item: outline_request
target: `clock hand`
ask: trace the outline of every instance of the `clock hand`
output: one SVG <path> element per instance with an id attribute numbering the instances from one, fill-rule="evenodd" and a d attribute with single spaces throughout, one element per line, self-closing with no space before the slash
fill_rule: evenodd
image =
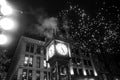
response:
<path id="1" fill-rule="evenodd" d="M 64 53 L 65 53 L 63 49 L 62 47 L 63 54 Z"/>

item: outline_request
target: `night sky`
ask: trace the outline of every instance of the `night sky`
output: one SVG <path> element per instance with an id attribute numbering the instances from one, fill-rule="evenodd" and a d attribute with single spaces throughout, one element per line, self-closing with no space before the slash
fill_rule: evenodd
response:
<path id="1" fill-rule="evenodd" d="M 120 26 L 120 14 L 119 8 L 120 10 L 119 4 L 119 0 L 77 0 L 50 0 L 10 0 L 11 3 L 15 6 L 18 11 L 23 12 L 22 15 L 20 12 L 18 15 L 19 29 L 17 33 L 16 34 L 15 45 L 14 43 L 12 50 L 14 54 L 14 51 L 19 38 L 25 31 L 26 30 L 32 27 L 27 27 L 32 24 L 36 23 L 36 19 L 34 16 L 34 12 L 38 11 L 36 10 L 41 10 L 42 13 L 39 13 L 42 14 L 47 15 L 47 17 L 55 17 L 60 18 L 66 15 L 68 15 L 69 19 L 68 24 L 70 27 L 68 31 L 71 36 L 70 38 L 71 38 L 76 41 L 82 45 L 81 49 L 85 49 L 90 50 L 94 53 L 106 53 L 115 56 L 111 56 L 107 55 L 110 59 L 117 61 L 119 60 L 120 61 L 118 57 L 118 53 L 120 53 L 120 32 L 119 34 Z M 83 26 L 85 25 L 86 27 L 81 27 L 80 28 L 79 26 Z M 78 18 L 74 18 L 75 15 Z M 39 15 L 40 14 L 38 13 L 35 15 Z M 65 28 L 63 27 L 62 27 L 61 30 Z M 101 28 L 100 26 L 105 26 Z M 87 27 L 88 26 L 88 25 L 92 27 Z M 115 27 L 110 27 L 110 26 L 114 26 Z M 77 26 L 78 26 L 78 27 L 74 27 Z M 94 27 L 97 26 L 99 27 Z M 93 45 L 95 46 L 92 46 Z M 89 47 L 86 47 L 87 46 Z"/>

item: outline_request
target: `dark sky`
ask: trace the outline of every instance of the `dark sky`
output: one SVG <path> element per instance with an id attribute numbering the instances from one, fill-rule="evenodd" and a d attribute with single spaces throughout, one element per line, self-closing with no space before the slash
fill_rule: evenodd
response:
<path id="1" fill-rule="evenodd" d="M 86 9 L 86 10 L 91 12 L 95 10 L 97 6 L 98 7 L 100 5 L 97 4 L 96 6 L 96 2 L 100 3 L 100 1 L 98 0 L 11 0 L 11 2 L 16 4 L 16 6 L 23 9 L 24 8 L 25 9 L 32 8 L 36 9 L 37 8 L 41 8 L 45 9 L 45 10 L 49 15 L 53 15 L 57 13 L 59 12 L 57 11 L 61 11 L 60 10 L 65 8 L 67 3 L 67 1 L 71 1 L 73 4 L 77 4 L 75 3 L 79 4 L 80 7 L 84 9 Z"/>
<path id="2" fill-rule="evenodd" d="M 84 9 L 85 10 L 91 15 L 95 15 L 95 14 L 99 7 L 100 8 L 102 5 L 103 1 L 106 1 L 104 0 L 10 0 L 10 1 L 15 7 L 15 8 L 24 12 L 29 12 L 30 9 L 35 10 L 41 8 L 50 16 L 56 16 L 60 10 L 61 11 L 63 8 L 64 10 L 67 6 L 67 1 L 71 1 L 72 4 L 79 4 L 80 8 Z M 29 17 L 29 14 L 27 13 L 24 14 L 19 14 L 20 18 L 18 20 L 20 24 L 20 26 L 19 24 L 20 29 L 16 34 L 16 36 L 15 45 L 11 45 L 14 47 L 16 47 L 16 42 L 17 44 L 20 35 L 22 35 L 19 33 L 22 33 L 23 27 L 23 26 L 27 26 L 27 24 L 25 24 L 30 22 L 26 22 L 30 20 L 26 19 Z M 119 0 L 106 0 L 107 6 L 112 5 L 117 5 L 118 7 L 119 3 Z M 26 16 L 27 14 L 27 18 Z M 14 54 L 14 51 L 13 52 Z"/>

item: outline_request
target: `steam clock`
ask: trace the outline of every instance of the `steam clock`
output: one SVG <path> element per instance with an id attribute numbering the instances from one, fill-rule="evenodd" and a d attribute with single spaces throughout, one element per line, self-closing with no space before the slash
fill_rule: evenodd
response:
<path id="1" fill-rule="evenodd" d="M 50 63 L 51 69 L 51 80 L 70 80 L 70 75 L 69 64 L 69 60 L 71 56 L 69 43 L 65 42 L 61 40 L 54 39 L 52 40 L 47 44 L 46 53 L 47 53 L 46 56 L 48 63 Z"/>

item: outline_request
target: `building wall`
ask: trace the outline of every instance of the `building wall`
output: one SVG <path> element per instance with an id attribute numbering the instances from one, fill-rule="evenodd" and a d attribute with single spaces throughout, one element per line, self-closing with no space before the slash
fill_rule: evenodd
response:
<path id="1" fill-rule="evenodd" d="M 96 80 L 98 75 L 98 74 L 95 68 L 95 65 L 94 65 L 91 53 L 86 53 L 80 52 L 82 51 L 78 48 L 73 48 L 75 47 L 71 48 L 72 59 L 71 60 L 71 65 L 73 68 L 72 74 L 72 78 L 74 78 L 74 77 L 78 79 L 78 78 L 83 80 L 86 79 L 91 79 L 92 80 L 92 79 Z"/>
<path id="2" fill-rule="evenodd" d="M 49 78 L 48 73 L 49 75 L 50 70 L 51 69 L 47 68 L 46 58 L 45 54 L 44 45 L 45 43 L 41 41 L 22 36 L 19 42 L 16 50 L 15 55 L 13 58 L 13 61 L 11 67 L 9 71 L 9 80 L 14 80 L 14 79 L 16 80 L 15 78 L 17 78 L 17 80 L 23 80 L 28 80 L 28 78 L 28 76 L 30 79 L 29 80 L 38 80 L 36 79 L 37 73 L 37 71 L 40 72 L 40 80 L 45 80 L 44 78 L 46 75 L 46 73 L 48 78 Z M 39 52 L 39 49 L 41 47 L 40 54 L 36 53 Z M 39 63 L 40 64 L 39 68 L 38 68 L 37 64 Z M 41 60 L 37 61 L 38 57 Z M 26 76 L 26 72 L 27 70 L 27 74 Z M 38 50 L 37 52 L 37 49 L 38 47 Z M 16 75 L 17 77 L 14 76 Z M 30 77 L 32 77 L 31 79 Z"/>
<path id="3" fill-rule="evenodd" d="M 37 75 L 36 71 L 40 71 L 40 79 L 38 80 L 46 80 L 46 79 L 43 78 L 46 76 L 47 73 L 47 80 L 49 80 L 50 80 L 50 69 L 48 65 L 48 63 L 46 63 L 45 48 L 46 47 L 44 47 L 46 43 L 42 41 L 26 37 L 24 37 L 22 36 L 19 42 L 16 50 L 15 55 L 13 59 L 13 62 L 9 71 L 9 79 L 6 80 L 14 80 L 14 78 L 17 78 L 17 80 L 28 80 L 28 75 L 26 79 L 23 79 L 25 75 L 26 71 L 25 73 L 26 70 L 28 74 L 30 70 L 32 70 L 32 79 L 30 80 L 37 80 L 36 77 L 38 74 Z M 88 78 L 92 80 L 98 80 L 96 79 L 98 75 L 98 74 L 96 70 L 95 64 L 94 64 L 92 56 L 90 53 L 85 53 L 81 52 L 81 51 L 78 47 L 77 51 L 75 48 L 71 48 L 72 59 L 70 61 L 70 66 L 71 78 L 77 78 L 84 79 Z M 31 55 L 33 57 L 32 60 L 33 61 L 32 64 L 33 66 L 32 67 L 28 66 L 25 66 L 25 62 L 27 64 L 30 62 L 28 61 L 27 63 L 27 59 L 30 59 Z M 42 47 L 42 50 L 40 50 L 41 54 L 37 54 L 37 49 L 39 45 L 41 49 Z M 37 63 L 41 63 L 40 64 L 40 68 L 38 68 L 36 67 Z M 28 50 L 25 50 L 28 48 L 27 44 L 30 44 Z M 37 57 L 40 57 L 40 62 L 37 59 Z M 34 51 L 31 51 L 30 47 L 32 47 Z"/>

